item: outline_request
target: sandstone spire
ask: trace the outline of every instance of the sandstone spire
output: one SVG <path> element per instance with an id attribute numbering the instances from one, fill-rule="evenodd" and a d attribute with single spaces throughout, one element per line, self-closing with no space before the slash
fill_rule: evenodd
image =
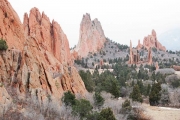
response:
<path id="1" fill-rule="evenodd" d="M 140 43 L 140 40 L 138 40 L 138 44 L 136 48 L 139 50 L 144 46 Z"/>
<path id="2" fill-rule="evenodd" d="M 90 14 L 86 13 L 83 17 L 80 25 L 79 40 L 79 41 L 75 49 L 75 50 L 78 54 L 81 57 L 85 57 L 90 52 L 96 52 L 104 46 L 104 43 L 106 40 L 103 29 L 102 28 L 101 24 L 98 20 L 97 18 L 92 21 L 91 20 Z"/>
<path id="3" fill-rule="evenodd" d="M 46 50 L 52 53 L 61 63 L 70 64 L 72 61 L 70 57 L 69 43 L 66 36 L 60 26 L 57 22 L 53 20 L 52 23 L 51 23 L 49 19 L 45 14 L 43 11 L 42 14 L 39 12 L 38 8 L 33 8 L 30 11 L 29 17 L 28 19 L 28 14 L 26 12 L 24 16 L 24 20 L 23 24 L 25 32 L 25 36 L 30 36 L 37 40 L 37 41 L 41 47 L 42 47 Z"/>

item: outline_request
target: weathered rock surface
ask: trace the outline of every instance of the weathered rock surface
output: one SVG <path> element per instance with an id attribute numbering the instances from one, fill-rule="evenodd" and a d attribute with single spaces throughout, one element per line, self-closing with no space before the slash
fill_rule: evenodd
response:
<path id="1" fill-rule="evenodd" d="M 147 58 L 143 60 L 140 59 L 140 54 L 138 48 L 139 48 L 142 49 L 139 47 L 138 46 L 141 46 L 140 43 L 140 41 L 138 42 L 139 44 L 138 45 L 137 47 L 137 48 L 132 48 L 132 43 L 130 39 L 130 44 L 129 59 L 128 64 L 140 64 L 145 63 L 152 64 L 152 53 L 151 46 L 148 50 Z"/>
<path id="2" fill-rule="evenodd" d="M 63 92 L 69 90 L 76 94 L 80 94 L 82 95 L 86 93 L 86 90 L 83 82 L 74 66 L 72 66 L 73 61 L 72 61 L 69 48 L 69 44 L 66 36 L 62 30 L 59 24 L 53 20 L 51 24 L 48 17 L 43 13 L 41 14 L 37 8 L 32 8 L 28 17 L 27 12 L 24 16 L 24 21 L 22 25 L 17 15 L 7 0 L 0 0 L 4 5 L 0 7 L 0 37 L 6 40 L 9 47 L 7 51 L 0 51 L 0 115 L 10 116 L 4 113 L 8 110 L 12 111 L 9 106 L 14 103 L 13 110 L 17 111 L 25 108 L 21 107 L 29 105 L 31 104 L 26 102 L 24 104 L 17 102 L 11 102 L 14 101 L 18 101 L 22 100 L 25 101 L 28 97 L 34 101 L 39 101 L 36 103 L 42 106 L 47 106 L 49 100 L 55 103 L 57 103 L 56 106 L 60 103 Z M 14 109 L 17 108 L 17 110 Z"/>
<path id="3" fill-rule="evenodd" d="M 80 25 L 79 41 L 75 49 L 75 50 L 78 54 L 78 56 L 83 57 L 87 56 L 89 52 L 93 52 L 93 53 L 98 51 L 99 50 L 103 47 L 106 40 L 103 29 L 102 28 L 101 24 L 98 20 L 97 18 L 92 21 L 91 20 L 90 15 L 86 13 L 85 16 L 84 14 Z"/>
<path id="4" fill-rule="evenodd" d="M 138 40 L 138 44 L 136 48 L 139 50 L 144 46 L 140 43 L 140 40 Z"/>
<path id="5" fill-rule="evenodd" d="M 147 36 L 147 37 L 144 38 L 143 42 L 143 46 L 148 49 L 151 47 L 152 49 L 153 47 L 163 51 L 167 51 L 166 50 L 165 46 L 161 46 L 163 45 L 157 40 L 157 38 L 155 30 L 152 30 L 152 34 Z"/>
<path id="6" fill-rule="evenodd" d="M 9 2 L 6 0 L 1 0 L 0 3 L 0 38 L 6 39 L 7 41 L 7 45 L 8 43 L 9 48 L 17 48 L 21 50 L 23 49 L 23 44 L 25 40 L 22 24 L 20 21 L 19 17 L 18 16 L 14 10 L 13 9 Z"/>
<path id="7" fill-rule="evenodd" d="M 177 71 L 180 71 L 180 66 L 174 65 L 173 64 L 172 68 Z"/>
<path id="8" fill-rule="evenodd" d="M 70 64 L 71 64 L 72 60 L 71 62 L 70 53 L 69 44 L 66 36 L 62 30 L 59 24 L 53 20 L 51 24 L 50 21 L 43 11 L 42 16 L 37 8 L 36 8 L 32 8 L 29 15 L 29 19 L 27 13 L 25 13 L 24 17 L 24 21 L 23 23 L 25 32 L 25 36 L 30 36 L 35 39 L 36 39 L 39 45 L 46 50 L 54 54 L 54 55 L 61 63 Z"/>
<path id="9" fill-rule="evenodd" d="M 159 68 L 158 62 L 156 62 L 155 66 L 157 71 Z"/>

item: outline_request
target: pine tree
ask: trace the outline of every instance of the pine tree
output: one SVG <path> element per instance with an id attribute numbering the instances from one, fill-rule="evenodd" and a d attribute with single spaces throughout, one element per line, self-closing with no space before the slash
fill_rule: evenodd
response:
<path id="1" fill-rule="evenodd" d="M 141 102 L 142 104 L 143 101 L 142 96 L 140 92 L 138 84 L 137 86 L 136 84 L 133 88 L 133 90 L 130 96 L 131 97 L 133 101 Z"/>
<path id="2" fill-rule="evenodd" d="M 158 105 L 159 104 L 160 96 L 161 98 L 160 90 L 161 92 L 161 87 L 160 83 L 157 83 L 153 84 L 151 91 L 149 95 L 149 99 L 150 105 Z"/>

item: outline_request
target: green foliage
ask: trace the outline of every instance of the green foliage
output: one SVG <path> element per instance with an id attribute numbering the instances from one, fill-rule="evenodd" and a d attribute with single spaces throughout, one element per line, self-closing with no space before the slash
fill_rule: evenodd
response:
<path id="1" fill-rule="evenodd" d="M 72 106 L 73 112 L 76 116 L 77 115 L 79 114 L 81 118 L 83 118 L 89 115 L 93 107 L 92 106 L 89 101 L 84 99 L 79 99 L 81 100 L 76 100 L 76 104 Z"/>
<path id="2" fill-rule="evenodd" d="M 151 105 L 158 105 L 159 103 L 159 102 L 161 95 L 160 93 L 161 89 L 160 83 L 157 83 L 153 84 L 149 97 L 150 106 Z"/>
<path id="3" fill-rule="evenodd" d="M 93 80 L 92 81 L 92 76 L 90 72 L 89 71 L 85 72 L 82 70 L 80 70 L 79 73 L 84 83 L 86 88 L 88 91 L 88 92 L 92 92 L 94 90 L 95 84 Z"/>
<path id="4" fill-rule="evenodd" d="M 105 71 L 105 72 L 101 74 L 101 75 L 96 78 L 95 77 L 96 86 L 97 84 L 96 90 L 99 91 L 99 92 L 104 90 L 105 91 L 110 93 L 116 97 L 116 98 L 120 96 L 120 86 L 117 80 L 111 72 L 107 71 Z"/>
<path id="5" fill-rule="evenodd" d="M 0 50 L 7 50 L 8 48 L 6 41 L 2 39 L 0 39 Z"/>
<path id="6" fill-rule="evenodd" d="M 130 112 L 132 108 L 130 102 L 131 101 L 127 99 L 122 103 L 122 107 L 121 111 L 122 113 L 126 113 L 126 114 Z"/>
<path id="7" fill-rule="evenodd" d="M 114 117 L 113 111 L 109 108 L 105 108 L 107 109 L 103 109 L 100 113 L 100 116 L 98 120 L 116 120 L 115 115 Z"/>
<path id="8" fill-rule="evenodd" d="M 148 96 L 150 92 L 151 88 L 151 87 L 149 83 L 148 85 L 145 96 Z"/>
<path id="9" fill-rule="evenodd" d="M 69 91 L 67 92 L 65 92 L 63 97 L 62 98 L 63 103 L 64 102 L 66 106 L 71 105 L 69 106 L 75 105 L 75 98 L 74 94 L 73 94 Z"/>
<path id="10" fill-rule="evenodd" d="M 133 101 L 141 102 L 142 104 L 143 101 L 142 96 L 140 92 L 139 86 L 137 85 L 136 84 L 133 88 L 133 90 L 131 94 L 130 93 L 130 97 L 131 97 Z"/>
<path id="11" fill-rule="evenodd" d="M 161 94 L 160 104 L 165 105 L 166 105 L 170 102 L 168 89 L 162 89 Z"/>
<path id="12" fill-rule="evenodd" d="M 94 112 L 86 116 L 86 120 L 101 120 L 100 115 L 100 113 L 96 112 Z"/>
<path id="13" fill-rule="evenodd" d="M 101 95 L 100 93 L 96 92 L 95 91 L 94 97 L 95 105 L 98 106 L 102 106 L 104 103 L 104 99 Z"/>
<path id="14" fill-rule="evenodd" d="M 180 86 L 180 79 L 173 79 L 175 80 L 171 81 L 171 86 L 172 84 L 173 88 L 176 88 Z"/>
<path id="15" fill-rule="evenodd" d="M 92 62 L 92 66 L 94 66 L 94 62 Z"/>

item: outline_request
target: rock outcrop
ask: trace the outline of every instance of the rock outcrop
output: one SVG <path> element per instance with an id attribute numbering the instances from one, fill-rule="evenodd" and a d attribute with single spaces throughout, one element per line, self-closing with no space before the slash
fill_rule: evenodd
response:
<path id="1" fill-rule="evenodd" d="M 9 2 L 6 0 L 1 0 L 0 3 L 0 38 L 2 38 L 6 40 L 9 48 L 17 48 L 21 50 L 23 49 L 23 44 L 25 41 L 25 40 L 22 24 L 20 21 L 20 20 L 17 14 L 13 9 Z"/>
<path id="2" fill-rule="evenodd" d="M 180 66 L 174 65 L 171 67 L 176 71 L 180 71 Z"/>
<path id="3" fill-rule="evenodd" d="M 163 51 L 166 51 L 166 48 L 163 46 L 162 45 L 157 39 L 156 33 L 155 30 L 152 30 L 152 34 L 147 36 L 147 37 L 144 38 L 143 42 L 143 46 L 148 49 L 151 47 L 152 49 L 153 47 Z"/>
<path id="4" fill-rule="evenodd" d="M 74 93 L 84 95 L 86 91 L 84 84 L 78 73 L 78 72 L 74 66 L 72 66 L 72 61 L 69 48 L 69 44 L 66 36 L 58 23 L 53 20 L 51 24 L 48 17 L 43 13 L 41 14 L 37 8 L 32 8 L 28 17 L 27 12 L 24 16 L 24 21 L 22 25 L 17 15 L 7 0 L 1 0 L 2 5 L 0 7 L 0 37 L 6 40 L 8 47 L 8 51 L 0 51 L 0 116 L 4 115 L 9 116 L 5 114 L 7 110 L 11 111 L 15 110 L 17 112 L 22 110 L 28 112 L 28 109 L 22 108 L 23 105 L 27 107 L 32 105 L 26 101 L 28 98 L 33 101 L 38 101 L 34 104 L 39 104 L 40 108 L 44 107 L 43 110 L 45 110 L 45 105 L 47 109 L 50 101 L 58 106 L 61 101 L 61 98 L 64 92 L 65 91 L 69 90 Z M 11 105 L 13 103 L 13 109 L 11 110 Z M 20 103 L 14 101 L 22 101 Z"/>
<path id="5" fill-rule="evenodd" d="M 93 53 L 98 51 L 99 50 L 103 47 L 106 40 L 103 29 L 102 28 L 101 24 L 98 20 L 97 18 L 92 21 L 91 20 L 91 19 L 89 14 L 84 14 L 80 26 L 79 41 L 75 49 L 75 50 L 78 54 L 78 56 L 83 57 L 87 56 L 89 52 L 93 52 Z"/>
<path id="6" fill-rule="evenodd" d="M 138 40 L 138 44 L 136 48 L 139 50 L 144 46 L 140 43 L 140 40 Z"/>
<path id="7" fill-rule="evenodd" d="M 157 71 L 159 68 L 158 62 L 156 62 L 155 66 Z"/>
<path id="8" fill-rule="evenodd" d="M 143 60 L 140 59 L 140 54 L 138 48 L 132 48 L 132 43 L 130 39 L 130 49 L 129 53 L 130 51 L 129 55 L 129 59 L 128 64 L 140 64 L 145 63 L 152 64 L 152 53 L 151 46 L 148 50 L 147 58 Z"/>
<path id="9" fill-rule="evenodd" d="M 50 21 L 43 11 L 42 16 L 37 8 L 33 8 L 30 12 L 29 19 L 27 13 L 25 13 L 24 18 L 24 22 L 23 22 L 25 33 L 26 36 L 30 36 L 37 40 L 38 44 L 46 50 L 52 53 L 61 63 L 70 64 L 71 64 L 72 60 L 71 62 L 70 53 L 69 44 L 66 36 L 62 30 L 59 24 L 53 20 L 51 24 Z"/>

